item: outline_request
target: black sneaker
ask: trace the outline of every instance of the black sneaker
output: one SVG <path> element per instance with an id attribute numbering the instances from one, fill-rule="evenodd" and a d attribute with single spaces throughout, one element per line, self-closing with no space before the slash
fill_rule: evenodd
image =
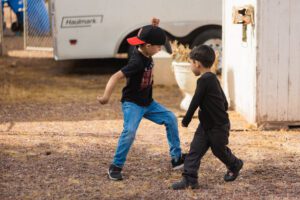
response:
<path id="1" fill-rule="evenodd" d="M 227 182 L 233 181 L 238 177 L 239 173 L 243 166 L 243 162 L 242 160 L 238 160 L 237 164 L 236 165 L 234 170 L 228 170 L 226 174 L 224 176 L 224 180 Z"/>
<path id="2" fill-rule="evenodd" d="M 116 181 L 121 180 L 123 179 L 122 172 L 121 174 L 122 168 L 116 166 L 112 164 L 111 164 L 108 170 L 108 173 L 109 179 Z"/>
<path id="3" fill-rule="evenodd" d="M 173 171 L 174 170 L 182 169 L 184 165 L 184 161 L 186 156 L 186 154 L 182 154 L 180 158 L 178 159 L 172 159 L 171 162 Z"/>
<path id="4" fill-rule="evenodd" d="M 198 182 L 192 183 L 188 181 L 184 176 L 181 181 L 175 183 L 171 186 L 173 190 L 181 190 L 190 188 L 193 189 L 199 189 L 199 185 Z"/>

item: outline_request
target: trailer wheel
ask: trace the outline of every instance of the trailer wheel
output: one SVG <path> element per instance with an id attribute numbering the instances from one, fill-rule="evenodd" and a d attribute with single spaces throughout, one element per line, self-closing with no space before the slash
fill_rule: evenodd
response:
<path id="1" fill-rule="evenodd" d="M 207 45 L 211 47 L 216 51 L 218 51 L 219 57 L 218 55 L 218 60 L 217 73 L 220 74 L 222 70 L 222 30 L 220 29 L 210 29 L 201 33 L 196 37 L 192 43 L 191 47 L 193 48 L 194 47 L 203 44 Z"/>

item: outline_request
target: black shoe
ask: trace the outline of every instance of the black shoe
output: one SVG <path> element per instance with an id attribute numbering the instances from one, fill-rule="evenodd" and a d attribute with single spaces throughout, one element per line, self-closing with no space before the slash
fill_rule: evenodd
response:
<path id="1" fill-rule="evenodd" d="M 242 160 L 238 160 L 238 161 L 234 169 L 235 170 L 228 170 L 224 177 L 224 180 L 227 182 L 233 181 L 238 177 L 239 173 L 243 166 L 243 162 Z"/>
<path id="2" fill-rule="evenodd" d="M 172 186 L 171 186 L 173 190 L 181 190 L 190 188 L 193 189 L 199 189 L 199 185 L 198 182 L 192 183 L 187 180 L 187 178 L 183 177 L 181 181 L 179 182 L 175 182 L 177 183 L 172 184 Z"/>
<path id="3" fill-rule="evenodd" d="M 121 174 L 122 168 L 116 166 L 112 164 L 111 164 L 108 170 L 108 173 L 109 179 L 116 181 L 121 180 L 123 179 L 122 172 Z"/>
<path id="4" fill-rule="evenodd" d="M 173 171 L 174 170 L 182 169 L 184 165 L 184 161 L 186 156 L 186 154 L 182 154 L 180 158 L 178 159 L 172 159 L 171 162 Z"/>

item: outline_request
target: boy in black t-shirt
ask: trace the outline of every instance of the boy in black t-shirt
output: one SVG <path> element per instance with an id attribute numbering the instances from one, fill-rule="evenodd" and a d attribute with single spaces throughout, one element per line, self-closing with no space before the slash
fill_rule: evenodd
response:
<path id="1" fill-rule="evenodd" d="M 119 80 L 125 77 L 127 81 L 122 93 L 122 108 L 124 119 L 124 128 L 120 137 L 113 161 L 109 168 L 108 173 L 110 180 L 122 180 L 123 177 L 121 172 L 126 160 L 127 155 L 134 140 L 136 132 L 141 120 L 143 117 L 156 123 L 161 125 L 165 125 L 167 133 L 167 137 L 170 148 L 171 161 L 173 169 L 179 169 L 183 167 L 184 157 L 181 152 L 178 130 L 177 119 L 174 114 L 152 99 L 152 89 L 153 79 L 152 70 L 154 66 L 152 56 L 156 53 L 161 50 L 161 45 L 165 44 L 166 38 L 164 31 L 158 27 L 158 22 L 155 18 L 152 25 L 145 26 L 141 28 L 137 36 L 132 38 L 127 39 L 128 43 L 134 46 L 140 45 L 132 51 L 133 53 L 130 58 L 128 64 L 119 71 L 112 75 L 107 84 L 104 93 L 102 97 L 96 97 L 101 104 L 107 104 L 114 88 Z"/>
<path id="2" fill-rule="evenodd" d="M 199 106 L 199 111 L 198 115 L 200 122 L 196 131 L 192 142 L 191 143 L 189 152 L 185 157 L 183 177 L 181 181 L 173 184 L 172 187 L 174 190 L 185 189 L 191 187 L 193 190 L 199 188 L 198 179 L 198 172 L 200 165 L 200 161 L 210 147 L 214 155 L 224 163 L 228 170 L 224 177 L 224 181 L 234 181 L 237 177 L 243 165 L 243 161 L 235 157 L 227 146 L 228 142 L 230 123 L 227 112 L 228 108 L 228 103 L 216 75 L 210 71 L 215 59 L 215 54 L 213 49 L 206 45 L 202 45 L 192 50 L 190 54 L 190 58 L 192 67 L 191 70 L 197 76 L 201 74 L 201 76 L 197 81 L 197 85 L 196 90 L 186 114 L 182 121 L 182 126 L 186 128 L 189 124 L 195 111 Z"/>

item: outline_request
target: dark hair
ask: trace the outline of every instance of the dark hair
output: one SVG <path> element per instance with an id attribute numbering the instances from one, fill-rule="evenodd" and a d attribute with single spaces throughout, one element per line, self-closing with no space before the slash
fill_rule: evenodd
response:
<path id="1" fill-rule="evenodd" d="M 206 68 L 210 68 L 213 64 L 215 60 L 215 54 L 214 50 L 210 47 L 206 45 L 201 45 L 192 49 L 192 51 L 190 53 L 190 59 L 195 60 L 201 62 L 202 66 Z"/>

